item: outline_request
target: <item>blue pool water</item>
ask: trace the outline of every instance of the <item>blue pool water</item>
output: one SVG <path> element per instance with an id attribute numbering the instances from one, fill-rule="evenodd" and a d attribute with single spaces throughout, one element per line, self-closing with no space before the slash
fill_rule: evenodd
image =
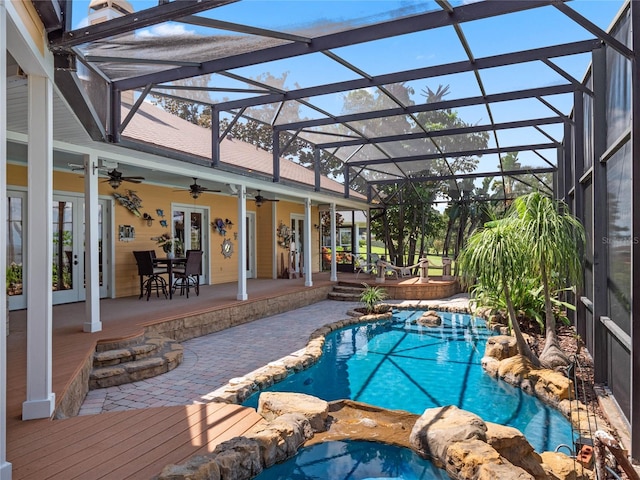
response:
<path id="1" fill-rule="evenodd" d="M 301 449 L 296 456 L 283 463 L 274 465 L 255 478 L 255 480 L 325 480 L 329 479 L 352 480 L 376 480 L 380 479 L 413 480 L 444 480 L 449 478 L 444 471 L 435 467 L 428 461 L 421 458 L 409 449 L 371 442 L 353 441 L 333 441 L 319 444 Z"/>
<path id="2" fill-rule="evenodd" d="M 512 426 L 522 431 L 537 452 L 553 450 L 560 444 L 573 445 L 571 425 L 558 411 L 545 405 L 537 399 L 506 383 L 492 378 L 484 372 L 480 364 L 487 339 L 491 334 L 482 320 L 460 314 L 440 313 L 444 322 L 438 328 L 421 327 L 413 323 L 423 311 L 399 311 L 388 321 L 352 326 L 333 332 L 327 336 L 323 355 L 318 363 L 306 370 L 293 375 L 267 389 L 271 391 L 286 391 L 306 393 L 329 401 L 348 398 L 390 409 L 398 409 L 420 414 L 427 408 L 454 405 L 477 414 L 486 421 Z M 248 399 L 243 405 L 257 407 L 258 393 Z"/>

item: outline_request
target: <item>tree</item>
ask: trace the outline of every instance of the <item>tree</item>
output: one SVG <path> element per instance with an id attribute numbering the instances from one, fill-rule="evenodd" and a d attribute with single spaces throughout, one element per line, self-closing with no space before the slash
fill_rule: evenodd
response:
<path id="1" fill-rule="evenodd" d="M 529 264 L 526 253 L 527 245 L 523 237 L 518 230 L 513 219 L 508 218 L 490 222 L 470 236 L 469 240 L 457 260 L 465 282 L 470 283 L 474 280 L 487 288 L 503 292 L 512 329 L 516 338 L 518 353 L 526 357 L 536 366 L 540 366 L 540 362 L 531 350 L 524 338 L 520 329 L 510 292 L 510 285 L 519 281 L 520 277 L 524 275 Z"/>
<path id="2" fill-rule="evenodd" d="M 534 192 L 518 198 L 514 201 L 512 215 L 519 233 L 528 246 L 527 250 L 531 269 L 539 275 L 543 288 L 545 311 L 545 328 L 546 336 L 544 348 L 540 356 L 541 363 L 548 368 L 568 367 L 570 361 L 560 348 L 556 332 L 556 323 L 552 300 L 552 290 L 579 283 L 582 277 L 582 266 L 581 259 L 585 243 L 584 228 L 577 219 L 568 212 L 568 207 L 562 202 L 554 201 L 538 192 Z"/>

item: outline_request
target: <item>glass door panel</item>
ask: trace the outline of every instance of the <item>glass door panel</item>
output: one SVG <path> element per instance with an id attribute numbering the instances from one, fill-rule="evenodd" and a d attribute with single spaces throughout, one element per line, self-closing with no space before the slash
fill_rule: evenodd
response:
<path id="1" fill-rule="evenodd" d="M 7 221 L 6 230 L 7 234 L 6 257 L 6 284 L 10 310 L 26 308 L 26 298 L 24 294 L 23 274 L 25 237 L 23 228 L 26 222 L 25 213 L 25 192 L 8 192 L 7 205 Z"/>
<path id="2" fill-rule="evenodd" d="M 53 212 L 53 244 L 52 287 L 54 291 L 72 290 L 74 286 L 74 279 L 76 275 L 78 262 L 78 255 L 74 253 L 74 219 L 73 221 L 74 207 L 73 202 L 69 201 L 54 201 Z"/>
<path id="3" fill-rule="evenodd" d="M 300 274 L 304 274 L 304 268 L 303 262 L 304 254 L 304 216 L 291 215 L 291 244 L 295 246 L 295 250 L 292 250 L 293 260 L 293 272 Z"/>
<path id="4" fill-rule="evenodd" d="M 179 240 L 174 246 L 174 254 L 177 256 L 184 256 L 187 250 L 201 250 L 203 251 L 201 284 L 208 283 L 207 277 L 208 267 L 208 253 L 205 247 L 208 243 L 208 229 L 202 226 L 208 226 L 208 210 L 203 208 L 182 206 L 174 206 L 172 209 L 172 219 L 173 237 Z"/>

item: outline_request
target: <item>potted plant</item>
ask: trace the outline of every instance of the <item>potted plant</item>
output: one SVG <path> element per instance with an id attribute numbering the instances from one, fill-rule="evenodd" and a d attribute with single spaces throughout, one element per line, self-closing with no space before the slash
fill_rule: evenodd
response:
<path id="1" fill-rule="evenodd" d="M 174 254 L 180 256 L 183 252 L 183 246 L 182 242 L 179 238 L 173 237 L 168 233 L 165 232 L 158 237 L 154 238 L 158 246 L 166 253 L 168 258 L 172 258 Z"/>
<path id="2" fill-rule="evenodd" d="M 365 283 L 362 284 L 365 288 L 360 297 L 360 300 L 364 305 L 365 310 L 367 314 L 380 313 L 384 313 L 389 310 L 389 307 L 385 305 L 377 305 L 384 299 L 388 298 L 386 291 L 382 287 L 376 286 L 371 286 Z"/>

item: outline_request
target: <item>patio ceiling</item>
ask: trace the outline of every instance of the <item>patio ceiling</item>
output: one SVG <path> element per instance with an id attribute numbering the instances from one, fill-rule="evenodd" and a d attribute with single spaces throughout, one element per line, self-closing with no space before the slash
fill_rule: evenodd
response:
<path id="1" fill-rule="evenodd" d="M 454 196 L 463 190 L 462 181 L 494 177 L 507 195 L 507 185 L 519 181 L 551 193 L 553 188 L 548 175 L 556 172 L 576 92 L 593 95 L 581 82 L 594 52 L 605 44 L 625 56 L 631 55 L 627 47 L 604 31 L 624 2 L 583 0 L 463 1 L 274 1 L 184 0 L 172 2 L 130 2 L 136 13 L 85 27 L 89 2 L 41 2 L 40 13 L 48 27 L 50 46 L 59 61 L 58 83 L 90 134 L 106 141 L 132 144 L 126 128 L 144 101 L 155 96 L 192 102 L 212 108 L 214 127 L 222 118 L 231 123 L 248 119 L 269 125 L 278 141 L 274 155 L 286 155 L 289 139 L 298 138 L 341 161 L 340 181 L 369 186 L 373 200 L 383 184 L 448 180 Z M 217 145 L 227 136 L 227 129 L 213 128 L 212 167 L 225 169 Z M 135 102 L 128 115 L 121 117 L 121 93 L 133 90 Z M 456 112 L 460 121 L 454 128 L 435 123 L 433 119 Z M 505 161 L 505 154 L 518 151 L 518 163 Z M 450 87 L 446 95 L 438 96 L 439 85 Z M 67 18 L 68 29 L 63 28 L 60 18 Z M 274 161 L 274 182 L 278 179 Z"/>

